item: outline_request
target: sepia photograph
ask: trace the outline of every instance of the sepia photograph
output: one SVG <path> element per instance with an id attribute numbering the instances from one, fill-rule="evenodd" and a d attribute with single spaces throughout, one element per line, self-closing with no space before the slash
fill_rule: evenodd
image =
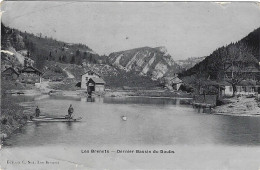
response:
<path id="1" fill-rule="evenodd" d="M 7 1 L 1 1 L 1 62 L 0 163 L 0 170 L 138 170 L 260 170 L 260 2 L 216 2 L 206 1 L 202 2 L 142 1 L 33 1 Z"/>

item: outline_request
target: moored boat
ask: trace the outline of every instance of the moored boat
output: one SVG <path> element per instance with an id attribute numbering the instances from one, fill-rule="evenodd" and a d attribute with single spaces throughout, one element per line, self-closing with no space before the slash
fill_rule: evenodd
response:
<path id="1" fill-rule="evenodd" d="M 81 117 L 75 118 L 70 118 L 67 116 L 44 116 L 40 115 L 42 116 L 36 117 L 31 118 L 28 122 L 77 122 L 81 120 L 82 119 Z"/>

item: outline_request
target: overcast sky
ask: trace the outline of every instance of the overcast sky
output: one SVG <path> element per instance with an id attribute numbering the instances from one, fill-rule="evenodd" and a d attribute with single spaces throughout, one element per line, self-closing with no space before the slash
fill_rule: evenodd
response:
<path id="1" fill-rule="evenodd" d="M 24 31 L 35 33 L 41 33 L 45 36 L 52 37 L 56 39 L 71 43 L 82 43 L 87 45 L 99 54 L 108 54 L 112 52 L 120 51 L 145 46 L 155 47 L 160 46 L 165 46 L 174 59 L 184 59 L 190 57 L 196 57 L 208 55 L 219 47 L 239 40 L 255 29 L 260 27 L 260 5 L 252 2 L 236 2 L 222 4 L 210 2 L 108 2 L 73 2 L 69 1 L 63 2 L 55 2 L 51 1 L 43 2 L 24 2 L 4 2 L 2 9 L 3 13 L 2 18 L 3 23 L 11 27 Z"/>

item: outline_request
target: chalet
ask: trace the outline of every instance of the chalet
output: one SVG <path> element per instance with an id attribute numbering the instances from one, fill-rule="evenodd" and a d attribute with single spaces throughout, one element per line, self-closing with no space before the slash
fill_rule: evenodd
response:
<path id="1" fill-rule="evenodd" d="M 226 82 L 232 82 L 232 79 L 236 80 L 239 82 L 236 86 L 236 94 L 247 95 L 252 94 L 256 94 L 254 93 L 258 92 L 259 87 L 258 83 L 260 79 L 260 72 L 259 68 L 260 64 L 258 60 L 254 56 L 250 55 L 246 55 L 248 56 L 239 56 L 236 62 L 228 68 L 225 72 L 224 80 L 226 81 L 225 86 L 225 96 L 229 96 L 233 95 L 233 89 L 231 84 Z"/>
<path id="2" fill-rule="evenodd" d="M 39 70 L 31 66 L 27 66 L 29 67 L 25 67 L 21 70 L 20 71 L 20 76 L 19 78 L 22 83 L 28 83 L 30 84 L 41 83 L 41 78 L 43 73 Z"/>
<path id="3" fill-rule="evenodd" d="M 252 80 L 245 80 L 243 81 L 242 81 L 236 86 L 237 90 L 236 94 L 244 95 L 248 95 L 257 93 L 260 86 L 260 85 L 258 85 L 256 81 Z M 230 96 L 233 95 L 233 89 L 231 84 L 227 83 L 225 85 L 225 92 L 224 92 L 226 96 Z"/>
<path id="4" fill-rule="evenodd" d="M 228 63 L 226 64 L 230 66 L 228 68 L 225 72 L 224 79 L 231 79 L 234 77 L 235 77 L 248 80 L 252 80 L 256 81 L 257 79 L 259 82 L 260 69 L 259 71 L 260 63 L 254 56 L 250 55 L 243 56 L 241 55 L 233 62 L 235 63 Z"/>
<path id="5" fill-rule="evenodd" d="M 95 72 L 91 70 L 88 70 L 87 72 L 82 75 L 81 76 L 81 88 L 83 89 L 87 89 L 88 87 L 88 82 L 90 79 L 91 78 L 100 78 L 101 76 Z"/>
<path id="6" fill-rule="evenodd" d="M 174 91 L 175 90 L 179 90 L 182 84 L 183 84 L 182 80 L 177 77 L 174 77 L 174 78 L 170 80 L 171 85 Z"/>
<path id="7" fill-rule="evenodd" d="M 160 79 L 160 83 L 165 86 L 171 90 L 179 90 L 181 86 L 183 83 L 183 81 L 182 80 L 178 78 L 178 74 L 176 73 L 172 74 L 174 75 L 163 77 Z"/>
<path id="8" fill-rule="evenodd" d="M 8 68 L 2 72 L 2 77 L 6 80 L 17 80 L 19 76 L 19 73 L 12 67 L 10 67 Z"/>
<path id="9" fill-rule="evenodd" d="M 245 68 L 240 68 L 236 66 L 232 66 L 234 67 L 231 67 L 225 71 L 225 76 L 224 78 L 225 80 L 232 79 L 232 76 L 240 76 L 241 79 L 244 79 L 257 81 L 259 78 L 260 72 L 258 68 L 253 66 L 249 66 Z"/>
<path id="10" fill-rule="evenodd" d="M 105 89 L 105 81 L 103 79 L 95 77 L 93 77 L 89 79 L 88 84 L 87 82 L 90 91 L 103 92 Z"/>

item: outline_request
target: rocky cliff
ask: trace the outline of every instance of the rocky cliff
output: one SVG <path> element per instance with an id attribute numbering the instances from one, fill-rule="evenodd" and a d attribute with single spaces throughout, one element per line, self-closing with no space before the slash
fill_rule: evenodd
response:
<path id="1" fill-rule="evenodd" d="M 139 74 L 139 75 L 148 76 L 155 80 L 159 79 L 165 76 L 169 76 L 174 73 L 178 73 L 181 69 L 181 68 L 173 59 L 167 52 L 166 48 L 164 47 L 158 47 L 154 48 L 148 47 L 141 47 L 143 48 L 139 48 L 123 51 L 111 53 L 108 57 L 108 62 L 112 65 L 118 68 L 127 72 L 133 71 Z"/>

